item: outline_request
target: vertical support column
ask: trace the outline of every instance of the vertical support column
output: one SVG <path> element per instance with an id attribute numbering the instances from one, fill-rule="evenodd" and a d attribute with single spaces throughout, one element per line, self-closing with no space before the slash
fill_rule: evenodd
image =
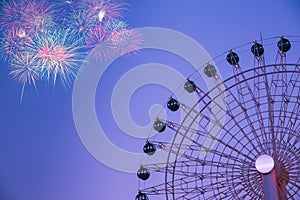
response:
<path id="1" fill-rule="evenodd" d="M 266 174 L 262 174 L 263 184 L 265 200 L 279 200 L 278 189 L 277 190 L 276 174 L 275 169 L 271 169 L 273 170 L 270 173 Z"/>
<path id="2" fill-rule="evenodd" d="M 256 159 L 255 164 L 256 169 L 261 173 L 263 182 L 264 198 L 265 196 L 264 200 L 279 200 L 278 189 L 276 178 L 275 164 L 273 159 L 271 156 L 264 154 L 265 155 L 261 155 Z"/>

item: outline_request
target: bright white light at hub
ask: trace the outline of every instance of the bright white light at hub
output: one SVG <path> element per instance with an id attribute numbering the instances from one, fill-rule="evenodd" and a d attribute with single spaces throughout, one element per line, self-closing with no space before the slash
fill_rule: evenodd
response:
<path id="1" fill-rule="evenodd" d="M 255 164 L 256 169 L 261 173 L 265 174 L 271 172 L 271 171 L 274 167 L 274 161 L 272 157 L 268 155 L 264 154 L 265 155 L 261 155 L 256 159 Z"/>

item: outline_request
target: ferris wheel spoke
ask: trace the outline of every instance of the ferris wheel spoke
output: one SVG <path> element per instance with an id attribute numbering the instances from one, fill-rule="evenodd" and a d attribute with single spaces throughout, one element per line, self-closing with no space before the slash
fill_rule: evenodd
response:
<path id="1" fill-rule="evenodd" d="M 183 166 L 187 169 L 189 169 L 189 167 L 195 169 L 195 167 L 202 167 L 200 168 L 207 167 L 217 167 L 229 169 L 235 169 L 239 170 L 242 168 L 239 166 L 242 164 L 251 164 L 246 161 L 244 162 L 241 160 L 232 160 L 235 162 L 240 165 L 236 165 L 235 163 L 224 162 L 218 161 L 213 161 L 201 160 L 197 158 L 193 158 L 195 159 L 183 160 L 174 162 L 169 165 L 170 166 L 176 167 L 177 166 Z M 221 177 L 226 174 L 224 174 L 216 172 L 215 176 L 216 175 L 218 175 L 218 177 Z M 194 174 L 204 174 L 206 173 L 194 172 Z"/>
<path id="2" fill-rule="evenodd" d="M 223 148 L 221 149 L 227 149 L 228 151 L 235 152 L 237 155 L 242 156 L 246 159 L 249 160 L 253 161 L 251 157 L 243 152 L 239 149 L 233 146 L 227 142 L 222 140 L 221 138 L 217 138 L 214 136 L 207 134 L 204 136 L 215 141 L 219 143 L 219 145 L 223 145 Z M 224 157 L 233 159 L 234 158 L 229 156 L 231 155 L 229 154 L 224 150 L 218 150 L 218 148 L 214 148 L 209 150 L 210 153 L 214 153 L 217 155 L 223 156 Z M 185 149 L 187 149 L 189 148 L 195 151 L 197 151 L 197 156 L 199 156 L 201 144 L 197 142 L 199 140 L 192 140 L 192 143 L 196 145 L 191 145 L 187 148 L 182 147 Z M 239 141 L 240 140 L 233 135 L 232 136 L 230 132 L 224 128 L 223 129 L 225 133 L 226 134 L 231 135 L 232 138 L 233 139 L 238 143 Z M 243 147 L 244 151 L 247 150 L 248 153 L 253 154 L 252 149 L 248 149 L 250 148 L 245 145 L 240 146 Z M 173 146 L 176 146 L 180 148 L 181 148 L 181 146 L 177 144 Z M 248 140 L 248 142 L 251 142 L 251 140 Z M 256 148 L 252 146 L 251 146 L 249 147 Z M 187 156 L 191 156 L 190 154 Z M 195 158 L 198 159 L 198 157 Z"/>
<path id="3" fill-rule="evenodd" d="M 299 111 L 300 111 L 299 107 L 297 106 L 289 115 L 288 117 L 289 121 L 286 128 L 282 128 L 280 132 L 277 133 L 281 135 L 280 136 L 279 140 L 281 141 L 285 141 L 294 142 L 293 146 L 294 144 L 296 147 L 296 145 L 299 141 L 299 137 L 295 137 L 295 133 L 296 133 L 299 131 L 300 125 L 298 122 L 299 115 Z"/>
<path id="4" fill-rule="evenodd" d="M 252 81 L 246 77 L 245 76 L 241 67 L 239 65 L 236 67 L 234 67 L 235 75 L 236 76 L 237 88 L 239 101 L 242 105 L 243 106 L 242 108 L 245 112 L 245 116 L 249 115 L 248 112 L 247 108 L 250 106 L 254 108 L 255 108 L 256 117 L 257 117 L 259 123 L 258 123 L 261 134 L 265 134 L 266 132 L 262 118 L 259 101 L 258 103 L 257 98 L 257 96 L 255 96 L 255 93 L 250 85 L 249 81 Z M 256 132 L 256 129 L 255 131 L 253 127 L 253 131 Z M 250 99 L 247 102 L 246 99 Z M 247 121 L 251 121 L 250 119 Z M 261 90 L 263 89 L 262 87 Z"/>
<path id="5" fill-rule="evenodd" d="M 226 125 L 225 123 L 225 126 L 220 125 L 217 121 L 211 118 L 210 118 L 202 112 L 199 112 L 197 118 L 199 118 L 198 122 L 199 128 L 203 131 L 198 131 L 193 129 L 189 127 L 185 127 L 182 125 L 174 124 L 170 127 L 172 127 L 174 131 L 179 131 L 180 135 L 185 137 L 184 135 L 187 131 L 191 131 L 196 134 L 196 140 L 195 139 L 191 139 L 192 142 L 199 141 L 200 138 L 204 139 L 204 137 L 205 137 L 223 144 L 226 146 L 229 144 L 225 144 L 224 141 L 219 140 L 215 135 L 211 135 L 207 130 L 209 129 L 208 126 L 211 121 L 213 125 L 218 126 L 223 129 L 224 134 L 230 135 L 230 137 L 231 137 L 237 141 L 241 140 L 237 138 L 236 137 L 232 132 L 231 130 L 227 130 Z M 253 139 L 250 139 L 248 135 L 250 133 L 246 133 L 243 128 L 238 124 L 240 124 L 233 115 L 230 111 L 226 113 L 238 128 L 237 132 L 243 133 L 243 137 L 251 144 L 253 143 Z M 256 150 L 257 154 L 258 153 L 262 152 L 257 149 L 256 144 L 251 147 Z M 264 142 L 258 140 L 258 137 L 255 137 L 257 141 L 257 145 L 258 145 Z M 231 148 L 235 151 L 239 153 L 241 151 L 232 147 L 230 145 L 229 148 Z M 201 144 L 197 143 L 199 146 L 201 146 Z M 251 152 L 250 150 L 247 151 Z"/>
<path id="6" fill-rule="evenodd" d="M 238 102 L 237 98 L 235 96 L 229 88 L 228 90 L 227 90 L 229 94 L 227 96 L 231 98 L 232 100 L 233 101 L 229 102 L 228 106 L 227 117 L 228 115 L 233 122 L 234 122 L 236 127 L 238 127 L 238 128 L 243 135 L 248 141 L 252 141 L 253 140 L 249 138 L 249 133 L 247 134 L 241 126 L 240 123 L 238 123 L 236 118 L 233 112 L 234 109 L 235 111 L 238 107 L 241 111 L 241 116 L 242 114 L 245 118 L 244 119 L 248 122 L 246 123 L 250 126 L 251 132 L 250 134 L 253 135 L 259 148 L 258 150 L 257 147 L 253 146 L 255 151 L 258 153 L 265 152 L 265 151 L 261 144 L 264 142 L 260 141 L 256 130 L 255 129 L 253 125 L 253 121 L 250 118 L 250 117 L 246 111 L 246 108 L 241 105 L 242 104 L 235 105 L 232 103 L 231 102 Z M 249 143 L 252 144 L 252 143 L 253 142 Z"/>
<path id="7" fill-rule="evenodd" d="M 232 188 L 228 187 L 228 182 L 230 181 L 234 181 L 236 185 L 242 185 L 242 182 L 237 180 L 239 180 L 239 177 L 232 177 L 232 179 L 217 180 L 213 179 L 213 182 L 209 182 L 202 184 L 203 191 L 208 194 L 210 194 L 209 198 L 207 195 L 205 199 L 214 199 L 219 198 L 217 199 L 229 198 L 233 198 L 238 196 L 238 197 L 242 198 L 247 196 L 247 192 L 246 194 L 244 190 L 243 192 L 243 188 L 241 187 L 235 191 L 232 190 Z"/>
<path id="8" fill-rule="evenodd" d="M 148 188 L 145 188 L 141 190 L 142 192 L 147 194 L 150 195 L 162 195 L 166 194 L 165 185 L 165 183 L 160 184 L 156 185 L 155 185 Z"/>
<path id="9" fill-rule="evenodd" d="M 274 112 L 273 114 L 274 108 L 274 102 L 271 95 L 271 89 L 269 80 L 267 76 L 267 70 L 265 66 L 264 59 L 263 57 L 263 62 L 258 64 L 257 72 L 255 69 L 255 73 L 254 88 L 257 90 L 256 95 L 257 102 L 258 104 L 257 105 L 260 109 L 263 105 L 263 100 L 266 98 L 268 114 L 268 119 L 267 121 L 269 129 L 266 128 L 264 124 L 265 122 L 263 119 L 261 109 L 257 110 L 260 116 L 259 121 L 261 122 L 261 126 L 265 128 L 263 134 L 265 138 L 266 142 L 267 141 L 271 139 L 270 136 L 268 139 L 267 135 L 271 136 L 274 131 Z"/>
<path id="10" fill-rule="evenodd" d="M 203 133 L 199 132 L 200 131 L 195 131 L 189 127 L 184 127 L 181 123 L 180 127 L 181 126 L 179 130 L 175 125 L 171 123 L 171 127 L 170 125 L 169 127 L 173 128 L 174 131 L 176 131 L 180 130 L 179 133 L 182 137 L 183 135 L 186 139 L 186 137 L 183 132 L 188 130 L 193 132 L 196 133 L 200 133 L 200 136 L 203 137 L 203 136 L 208 137 L 213 140 L 216 140 L 216 138 L 214 135 L 207 134 L 205 135 L 206 130 L 208 129 L 207 126 L 211 121 L 213 125 L 218 125 L 223 129 L 225 133 L 230 135 L 230 136 L 238 141 L 233 134 L 229 131 L 223 126 L 220 125 L 219 124 L 217 120 L 214 121 L 200 111 L 198 114 L 200 119 L 198 123 L 201 128 L 203 129 Z M 243 132 L 244 133 L 244 137 L 247 138 L 248 142 L 251 142 L 252 141 L 244 131 L 242 127 L 239 126 L 239 123 L 236 122 L 235 117 L 234 118 L 233 115 L 229 115 L 235 122 L 239 128 L 239 132 Z M 236 151 L 240 153 L 240 150 L 235 149 L 230 146 L 229 147 Z M 224 144 L 224 142 L 219 140 L 217 140 L 219 142 Z M 189 139 L 193 142 L 195 142 L 195 140 L 188 138 Z M 186 106 L 184 107 L 190 110 L 192 110 Z M 182 129 L 184 130 L 182 133 L 180 129 Z M 256 146 L 253 146 L 254 149 L 256 149 Z M 199 138 L 197 138 L 197 141 L 199 141 Z M 262 142 L 258 142 L 259 145 Z M 211 109 L 207 109 L 210 111 L 211 111 Z M 201 146 L 201 144 L 197 144 L 200 146 Z M 256 150 L 258 152 L 262 152 L 257 150 Z M 252 151 L 247 150 L 250 152 Z M 226 144 L 225 144 L 226 146 L 228 145 Z"/>
<path id="11" fill-rule="evenodd" d="M 274 69 L 270 82 L 271 85 L 270 90 L 269 110 L 270 114 L 270 123 L 271 127 L 270 134 L 270 140 L 272 141 L 273 151 L 274 157 L 277 158 L 277 154 L 276 149 L 277 149 L 276 144 L 276 134 L 274 128 L 274 122 L 275 124 L 274 117 L 274 108 L 277 98 L 275 97 L 282 97 L 283 93 L 282 92 L 287 90 L 287 81 L 288 79 L 286 73 L 281 73 L 286 71 L 287 70 L 286 65 L 286 53 L 279 49 L 277 55 L 276 61 L 273 69 Z M 283 107 L 286 102 L 285 101 L 281 101 L 279 100 L 281 106 L 279 107 Z M 282 119 L 280 117 L 277 122 L 278 123 L 283 123 Z"/>
<path id="12" fill-rule="evenodd" d="M 278 119 L 276 134 L 281 134 L 281 138 L 280 139 L 282 140 L 284 136 L 283 131 L 284 128 L 289 126 L 292 130 L 291 121 L 292 117 L 293 119 L 293 115 L 297 115 L 296 118 L 299 114 L 298 112 L 292 112 L 292 114 L 288 115 L 288 108 L 292 106 L 293 103 L 294 105 L 295 106 L 291 109 L 294 111 L 298 110 L 298 104 L 293 102 L 292 103 L 293 96 L 296 92 L 297 94 L 295 83 L 298 82 L 300 73 L 299 72 L 298 74 L 299 70 L 297 66 L 293 69 L 294 73 L 290 76 L 289 81 L 287 81 L 287 85 L 282 94 L 282 99 L 280 107 L 280 113 Z M 298 94 L 295 95 L 299 96 L 299 91 L 298 89 Z"/>
<path id="13" fill-rule="evenodd" d="M 210 181 L 206 183 L 208 184 L 202 184 L 202 186 L 201 187 L 197 186 L 198 179 L 194 177 L 193 179 L 175 179 L 173 183 L 169 183 L 167 184 L 171 187 L 172 185 L 177 186 L 175 190 L 171 190 L 176 193 L 176 198 L 174 199 L 192 199 L 200 195 L 207 194 L 211 195 L 209 196 L 211 197 L 215 197 L 215 199 L 218 195 L 217 190 L 221 196 L 226 196 L 226 192 L 228 197 L 233 196 L 226 184 L 226 180 L 218 182 L 214 182 L 212 185 Z M 236 183 L 239 184 L 241 183 Z"/>
<path id="14" fill-rule="evenodd" d="M 257 107 L 261 108 L 264 103 L 263 101 L 266 97 L 268 116 L 268 121 L 267 119 L 268 127 L 264 126 L 265 122 L 262 116 L 262 111 L 260 108 L 258 111 L 260 117 L 259 119 L 261 126 L 264 130 L 263 135 L 265 141 L 269 141 L 273 139 L 274 141 L 274 136 L 272 139 L 271 135 L 272 136 L 274 132 L 274 102 L 271 95 L 271 89 L 269 80 L 267 76 L 267 70 L 265 66 L 265 61 L 263 56 L 260 63 L 260 61 L 258 61 L 258 68 L 255 68 L 254 73 L 255 77 L 254 82 L 254 90 L 257 90 L 256 94 Z M 273 143 L 273 152 L 275 148 L 274 144 Z M 266 128 L 269 127 L 269 129 Z M 265 92 L 266 94 L 263 93 Z"/>
<path id="15" fill-rule="evenodd" d="M 294 131 L 298 129 L 296 128 L 299 127 L 298 119 L 300 114 L 299 112 L 300 110 L 299 103 L 300 105 L 300 98 L 296 100 L 298 101 L 296 102 L 294 102 L 294 106 L 292 110 L 290 115 L 287 120 L 288 120 L 287 124 L 287 128 L 289 133 Z M 300 95 L 300 91 L 299 89 L 299 93 Z"/>
<path id="16" fill-rule="evenodd" d="M 209 167 L 215 166 L 213 167 L 231 168 L 231 169 L 235 168 L 239 169 L 238 165 L 239 166 L 242 164 L 247 164 L 249 165 L 254 162 L 246 155 L 242 153 L 241 156 L 245 157 L 244 158 L 240 157 L 234 157 L 230 154 L 225 151 L 222 151 L 212 150 L 211 153 L 220 156 L 222 156 L 228 160 L 226 161 L 214 161 L 202 160 L 198 158 L 199 152 L 199 147 L 197 146 L 190 145 L 186 147 L 186 151 L 185 154 L 180 155 L 179 159 L 181 159 L 174 162 L 176 164 L 170 163 L 169 162 L 170 166 L 183 165 L 190 168 L 200 166 L 211 166 Z M 144 164 L 143 167 L 144 167 L 151 171 L 160 172 L 164 172 L 164 167 L 166 163 L 155 163 L 153 164 Z M 183 173 L 187 175 L 187 172 Z M 174 147 L 176 146 L 175 144 Z M 198 173 L 193 173 L 196 174 Z"/>
<path id="17" fill-rule="evenodd" d="M 299 79 L 300 81 L 300 72 L 299 74 L 298 72 L 297 77 L 291 84 L 291 88 L 292 86 L 294 91 L 294 87 L 297 88 L 298 92 L 296 90 L 295 92 L 296 94 L 294 98 L 296 98 L 294 105 L 291 112 L 292 113 L 287 119 L 287 126 L 285 127 L 288 127 L 288 133 L 290 133 L 296 129 L 297 129 L 297 126 L 299 126 L 299 123 L 297 124 L 300 112 L 299 113 L 300 106 L 299 108 L 300 100 L 300 90 L 299 86 L 296 86 L 296 84 L 299 85 L 300 83 Z M 300 69 L 297 70 L 300 71 Z"/>
<path id="18" fill-rule="evenodd" d="M 168 191 L 173 191 L 177 193 L 175 194 L 185 194 L 193 192 L 195 192 L 195 187 L 198 191 L 199 189 L 201 190 L 203 188 L 196 188 L 195 186 L 198 180 L 197 178 L 193 177 L 181 177 L 183 178 L 179 178 L 169 181 L 170 182 L 166 182 L 167 190 Z"/>
<path id="19" fill-rule="evenodd" d="M 170 147 L 171 145 L 167 143 L 162 144 L 161 142 L 157 144 L 158 147 L 162 149 L 174 153 L 172 154 L 177 154 L 177 149 L 180 148 L 185 150 L 185 152 L 177 157 L 180 158 L 185 159 L 187 160 L 180 160 L 175 162 L 180 163 L 184 162 L 187 163 L 187 161 L 194 162 L 198 164 L 199 163 L 204 166 L 204 165 L 217 166 L 221 166 L 223 167 L 232 165 L 230 162 L 245 164 L 250 164 L 254 162 L 253 158 L 243 152 L 241 152 L 235 148 L 228 144 L 223 143 L 225 144 L 228 149 L 227 151 L 219 151 L 218 149 L 214 149 L 210 150 L 210 153 L 213 154 L 218 155 L 216 156 L 227 158 L 228 162 L 221 163 L 223 162 L 217 163 L 213 162 L 199 159 L 199 151 L 200 149 L 198 145 L 187 145 L 183 146 L 182 144 L 179 148 L 179 144 L 173 144 L 173 148 L 171 150 Z M 157 170 L 161 168 L 160 165 L 163 165 L 163 163 L 159 164 L 160 163 L 156 163 L 151 166 L 152 167 L 147 167 L 147 165 L 143 165 L 147 168 Z M 232 156 L 232 151 L 235 151 L 239 156 L 240 157 Z"/>
<path id="20" fill-rule="evenodd" d="M 247 155 L 244 153 L 240 153 L 239 156 L 240 157 L 234 156 L 232 154 L 232 147 L 229 147 L 229 148 L 231 151 L 223 151 L 211 150 L 210 154 L 211 153 L 217 155 L 220 157 L 223 157 L 227 159 L 232 162 L 237 163 L 248 164 L 252 164 L 254 162 L 253 158 L 248 155 Z M 243 158 L 245 159 L 242 159 Z"/>
<path id="21" fill-rule="evenodd" d="M 239 59 L 238 55 L 234 52 L 230 51 L 227 55 L 226 60 L 233 66 L 235 85 L 237 92 L 237 98 L 233 95 L 235 102 L 238 102 L 242 110 L 252 132 L 255 136 L 255 138 L 259 138 L 257 136 L 266 132 L 263 121 L 262 120 L 262 116 L 260 110 L 260 105 L 256 99 L 255 93 L 254 93 L 252 88 L 250 86 L 250 82 L 254 80 L 252 80 L 246 77 L 245 77 L 244 73 L 239 64 Z M 255 43 L 252 47 L 251 51 L 256 57 L 257 58 L 261 59 L 261 57 L 263 53 L 263 47 L 259 44 L 255 42 Z M 250 107 L 254 108 L 257 120 L 259 129 L 255 129 L 252 123 L 253 118 L 252 120 L 249 116 L 249 112 L 248 108 Z M 259 145 L 261 152 L 264 152 L 263 147 Z M 230 89 L 231 94 L 233 94 Z"/>

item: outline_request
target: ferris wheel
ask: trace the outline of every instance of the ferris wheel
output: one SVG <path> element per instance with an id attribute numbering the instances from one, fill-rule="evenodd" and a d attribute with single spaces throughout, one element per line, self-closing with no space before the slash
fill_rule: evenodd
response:
<path id="1" fill-rule="evenodd" d="M 232 68 L 233 76 L 221 81 L 215 66 L 209 62 L 204 65 L 202 69 L 207 77 L 214 80 L 216 84 L 212 90 L 205 92 L 198 86 L 198 77 L 189 77 L 182 86 L 187 93 L 192 93 L 198 97 L 198 101 L 193 105 L 187 105 L 183 102 L 179 102 L 175 97 L 170 97 L 166 105 L 170 112 L 185 112 L 185 117 L 180 122 L 157 118 L 152 129 L 160 134 L 167 131 L 172 132 L 174 136 L 171 142 L 158 141 L 148 139 L 143 149 L 147 156 L 155 156 L 157 151 L 168 151 L 168 157 L 165 163 L 142 164 L 137 173 L 141 186 L 135 200 L 167 199 L 182 200 L 202 199 L 209 200 L 218 199 L 269 200 L 300 199 L 300 80 L 300 55 L 291 59 L 288 55 L 298 53 L 293 51 L 292 45 L 297 44 L 299 37 L 280 36 L 253 41 L 225 53 L 220 57 L 214 59 L 218 65 L 228 69 Z M 251 68 L 244 69 L 241 56 L 251 58 Z M 157 182 L 151 180 L 152 174 L 157 174 L 164 178 Z M 275 62 L 267 63 L 267 55 L 274 55 Z"/>

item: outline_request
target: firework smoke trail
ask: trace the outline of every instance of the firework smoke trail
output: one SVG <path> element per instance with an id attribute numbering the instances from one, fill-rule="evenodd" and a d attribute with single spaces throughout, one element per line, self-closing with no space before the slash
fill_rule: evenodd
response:
<path id="1" fill-rule="evenodd" d="M 42 80 L 46 80 L 49 82 L 51 81 L 55 85 L 58 76 L 60 78 L 61 82 L 64 86 L 68 86 L 76 77 L 79 70 L 81 64 L 85 58 L 85 52 L 83 51 L 83 47 L 80 40 L 74 40 L 74 34 L 71 30 L 59 29 L 54 29 L 56 30 L 37 34 L 34 38 L 32 43 L 29 48 L 32 54 L 35 55 L 35 60 L 39 65 L 40 71 L 41 71 L 40 75 Z"/>

